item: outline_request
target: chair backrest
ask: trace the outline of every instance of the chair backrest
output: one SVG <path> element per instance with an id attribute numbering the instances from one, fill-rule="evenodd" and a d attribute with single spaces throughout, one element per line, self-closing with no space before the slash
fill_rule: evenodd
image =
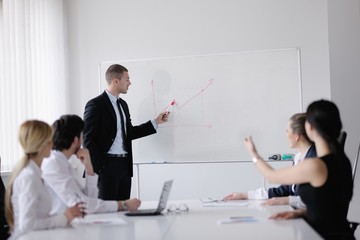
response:
<path id="1" fill-rule="evenodd" d="M 353 164 L 353 170 L 352 174 L 353 178 L 353 182 L 354 182 L 356 174 L 357 167 L 360 151 L 360 140 L 359 143 L 356 156 Z"/>
<path id="2" fill-rule="evenodd" d="M 5 194 L 5 190 L 6 190 L 3 182 L 1 176 L 0 177 L 0 239 L 6 239 L 9 237 L 8 233 L 9 229 L 6 221 L 5 214 Z M 0 171 L 1 169 L 1 156 L 0 158 Z"/>
<path id="3" fill-rule="evenodd" d="M 359 140 L 359 145 L 358 147 L 356 156 L 353 164 L 353 168 L 352 173 L 353 183 L 355 183 L 355 179 L 357 167 L 360 151 L 360 142 Z M 350 228 L 353 234 L 354 234 L 359 224 L 358 222 L 353 221 L 349 221 Z"/>
<path id="4" fill-rule="evenodd" d="M 338 141 L 343 150 L 344 150 L 346 138 L 347 138 L 347 132 L 343 131 L 340 133 L 339 139 L 338 137 Z"/>
<path id="5" fill-rule="evenodd" d="M 354 160 L 352 173 L 353 181 L 354 182 L 356 174 L 357 167 L 358 161 L 360 154 L 360 140 L 359 143 L 356 156 Z M 346 138 L 347 138 L 347 133 L 344 131 L 342 131 L 339 136 L 338 141 L 343 150 L 344 150 Z"/>

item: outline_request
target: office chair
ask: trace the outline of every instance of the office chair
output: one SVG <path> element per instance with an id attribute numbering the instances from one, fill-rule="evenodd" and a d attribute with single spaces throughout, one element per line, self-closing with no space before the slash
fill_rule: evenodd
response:
<path id="1" fill-rule="evenodd" d="M 347 132 L 343 131 L 339 134 L 341 135 L 338 137 L 338 141 L 340 145 L 340 147 L 344 150 L 345 150 L 344 147 L 345 147 L 345 143 L 347 136 Z"/>
<path id="2" fill-rule="evenodd" d="M 342 131 L 339 136 L 338 141 L 340 145 L 341 149 L 342 147 L 343 151 L 345 151 L 344 146 L 345 148 L 345 142 L 347 137 L 347 133 L 344 131 Z M 355 161 L 354 161 L 352 174 L 353 182 L 354 184 L 356 170 L 357 166 L 358 158 L 359 158 L 360 146 L 360 142 L 359 145 L 356 157 L 355 156 Z M 354 234 L 359 224 L 358 222 L 349 221 L 350 228 L 353 234 Z"/>
<path id="3" fill-rule="evenodd" d="M 356 156 L 354 161 L 352 174 L 353 180 L 353 184 L 355 181 L 355 179 L 357 167 L 360 151 L 360 141 L 359 144 Z M 360 224 L 357 222 L 350 221 L 350 223 L 349 221 L 350 227 L 353 233 L 354 234 L 356 230 L 358 225 Z"/>
<path id="4" fill-rule="evenodd" d="M 9 230 L 5 216 L 4 204 L 5 196 L 5 187 L 1 177 L 0 175 L 0 239 L 7 239 L 9 236 L 8 232 Z M 0 170 L 1 168 L 1 157 L 0 159 Z"/>
<path id="5" fill-rule="evenodd" d="M 354 182 L 356 174 L 357 167 L 360 151 L 360 141 L 359 144 L 356 156 L 354 161 L 353 168 L 352 177 L 353 175 L 353 182 Z"/>

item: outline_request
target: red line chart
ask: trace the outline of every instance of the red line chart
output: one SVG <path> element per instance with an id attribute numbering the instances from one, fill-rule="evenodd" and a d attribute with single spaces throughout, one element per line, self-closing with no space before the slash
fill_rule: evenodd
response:
<path id="1" fill-rule="evenodd" d="M 175 103 L 173 107 L 176 107 L 178 113 L 181 113 L 181 110 L 192 103 L 193 102 L 198 98 L 204 95 L 210 86 L 216 81 L 213 79 L 209 79 L 207 83 L 203 86 L 199 88 L 201 89 L 199 90 L 191 96 L 186 99 L 181 101 L 181 102 L 174 98 Z M 210 128 L 213 126 L 210 124 L 201 124 L 197 123 L 191 124 L 188 123 L 184 124 L 178 123 L 180 124 L 174 124 L 172 125 L 168 124 L 165 126 L 161 126 L 164 127 L 203 127 Z M 157 115 L 156 111 L 157 107 L 157 106 L 156 85 L 155 80 L 151 80 L 150 85 L 151 85 L 152 97 L 153 107 L 155 115 Z M 171 107 L 171 102 L 163 108 L 162 112 L 165 111 Z"/>

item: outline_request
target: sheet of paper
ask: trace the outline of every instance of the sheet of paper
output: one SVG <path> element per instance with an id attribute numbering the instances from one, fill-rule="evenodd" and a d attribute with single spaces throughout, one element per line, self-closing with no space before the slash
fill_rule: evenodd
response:
<path id="1" fill-rule="evenodd" d="M 271 220 L 267 219 L 259 219 L 254 217 L 248 216 L 234 216 L 236 217 L 231 217 L 223 219 L 220 219 L 216 222 L 219 224 L 227 224 L 244 223 L 252 223 L 267 222 Z"/>
<path id="2" fill-rule="evenodd" d="M 246 206 L 250 204 L 249 201 L 245 200 L 227 201 L 207 199 L 203 199 L 199 200 L 201 201 L 203 207 L 241 207 Z"/>
<path id="3" fill-rule="evenodd" d="M 71 223 L 72 226 L 76 227 L 86 225 L 120 225 L 127 224 L 127 223 L 124 219 L 120 218 L 117 214 L 90 214 L 92 215 L 87 215 L 83 218 L 75 218 Z"/>

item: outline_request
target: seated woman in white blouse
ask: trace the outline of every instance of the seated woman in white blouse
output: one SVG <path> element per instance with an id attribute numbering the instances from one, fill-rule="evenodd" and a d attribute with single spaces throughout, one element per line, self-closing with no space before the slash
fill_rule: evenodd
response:
<path id="1" fill-rule="evenodd" d="M 73 218 L 83 216 L 82 210 L 80 206 L 75 206 L 67 209 L 64 214 L 54 215 L 50 216 L 51 204 L 51 199 L 47 189 L 42 180 L 40 167 L 44 157 L 48 157 L 52 146 L 52 130 L 50 126 L 44 122 L 36 120 L 25 121 L 20 127 L 19 132 L 19 140 L 25 153 L 25 155 L 16 166 L 10 179 L 6 192 L 5 202 L 6 206 L 6 217 L 10 228 L 11 234 L 10 239 L 16 239 L 21 235 L 30 231 L 44 229 L 59 227 L 65 227 Z"/>

